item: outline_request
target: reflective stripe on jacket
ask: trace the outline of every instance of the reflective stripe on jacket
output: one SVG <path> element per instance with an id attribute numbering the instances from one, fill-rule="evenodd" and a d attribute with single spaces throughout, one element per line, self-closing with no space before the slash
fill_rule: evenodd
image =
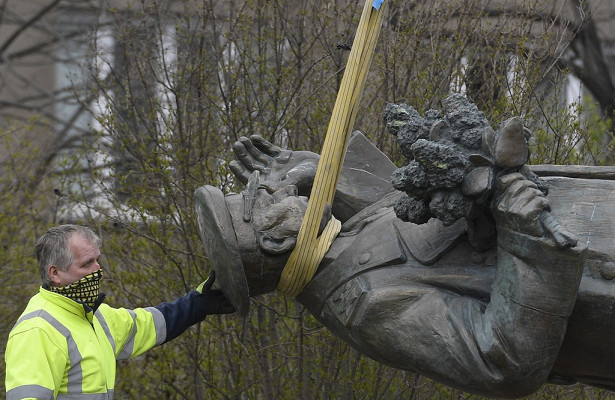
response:
<path id="1" fill-rule="evenodd" d="M 167 325 L 163 313 L 157 308 L 118 309 L 102 304 L 94 314 L 88 307 L 41 287 L 39 293 L 31 298 L 25 310 L 10 333 L 5 354 L 7 400 L 26 399 L 82 399 L 93 400 L 112 399 L 115 383 L 116 361 L 132 358 L 167 340 Z"/>

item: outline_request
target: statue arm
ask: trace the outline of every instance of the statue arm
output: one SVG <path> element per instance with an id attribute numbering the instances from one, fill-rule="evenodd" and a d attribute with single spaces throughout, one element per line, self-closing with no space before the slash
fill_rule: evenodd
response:
<path id="1" fill-rule="evenodd" d="M 568 318 L 573 308 L 583 269 L 585 248 L 581 246 L 565 249 L 559 248 L 552 240 L 533 233 L 539 228 L 537 216 L 548 203 L 528 181 L 516 179 L 508 187 L 511 197 L 501 196 L 495 212 L 498 230 L 497 266 L 490 290 L 487 284 L 484 289 L 488 296 L 480 298 L 461 289 L 464 283 L 445 285 L 450 276 L 446 273 L 446 260 L 429 267 L 420 266 L 405 249 L 406 257 L 398 257 L 396 264 L 367 269 L 341 285 L 330 295 L 317 317 L 327 326 L 359 350 L 379 361 L 397 368 L 415 371 L 456 388 L 488 396 L 522 396 L 530 393 L 546 382 L 563 340 Z M 467 254 L 456 250 L 446 257 L 462 263 Z M 473 269 L 464 279 L 476 279 L 477 270 Z M 433 274 L 431 279 L 422 278 L 428 273 Z M 354 241 L 353 248 L 363 243 Z"/>
<path id="2" fill-rule="evenodd" d="M 533 392 L 546 382 L 561 345 L 581 275 L 584 252 L 581 248 L 561 250 L 550 241 L 510 231 L 501 233 L 501 241 L 506 241 L 499 249 L 496 277 L 491 288 L 490 299 L 479 299 L 441 285 L 441 280 L 418 279 L 410 264 L 380 269 L 373 269 L 350 280 L 331 295 L 319 317 L 322 323 L 353 345 L 356 349 L 385 364 L 401 369 L 415 371 L 433 379 L 459 389 L 488 396 L 522 396 Z M 520 250 L 510 246 L 511 241 L 524 248 Z"/>

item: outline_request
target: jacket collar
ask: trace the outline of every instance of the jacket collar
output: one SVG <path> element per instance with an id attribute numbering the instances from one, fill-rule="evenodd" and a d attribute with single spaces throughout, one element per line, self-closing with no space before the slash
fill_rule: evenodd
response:
<path id="1" fill-rule="evenodd" d="M 93 316 L 94 313 L 105 297 L 104 293 L 100 294 L 94 309 L 89 306 L 89 305 L 75 301 L 58 293 L 50 291 L 43 286 L 41 286 L 39 290 L 40 295 L 46 300 L 61 308 L 65 309 L 67 311 L 79 316 L 85 316 L 88 321 L 92 322 Z"/>

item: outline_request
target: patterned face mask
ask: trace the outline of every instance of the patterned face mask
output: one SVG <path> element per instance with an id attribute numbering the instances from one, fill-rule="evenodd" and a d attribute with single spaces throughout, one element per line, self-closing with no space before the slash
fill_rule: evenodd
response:
<path id="1" fill-rule="evenodd" d="M 85 276 L 76 282 L 62 287 L 49 287 L 50 291 L 57 293 L 76 301 L 87 304 L 93 308 L 99 296 L 99 291 L 100 281 L 102 277 L 102 268 Z"/>

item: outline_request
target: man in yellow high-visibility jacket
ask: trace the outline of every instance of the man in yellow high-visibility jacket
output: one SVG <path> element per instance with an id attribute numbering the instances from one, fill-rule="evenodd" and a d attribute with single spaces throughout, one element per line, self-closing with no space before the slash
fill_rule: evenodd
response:
<path id="1" fill-rule="evenodd" d="M 99 264 L 101 240 L 90 228 L 76 225 L 62 225 L 50 229 L 37 241 L 35 249 L 43 283 L 38 293 L 32 298 L 10 333 L 5 354 L 7 400 L 28 399 L 113 399 L 117 361 L 132 358 L 179 335 L 192 325 L 203 320 L 206 315 L 232 313 L 235 309 L 220 291 L 211 288 L 215 278 L 214 274 L 196 289 L 173 301 L 153 307 L 133 309 L 113 308 L 103 303 L 104 293 L 99 293 L 99 283 L 103 273 Z"/>

